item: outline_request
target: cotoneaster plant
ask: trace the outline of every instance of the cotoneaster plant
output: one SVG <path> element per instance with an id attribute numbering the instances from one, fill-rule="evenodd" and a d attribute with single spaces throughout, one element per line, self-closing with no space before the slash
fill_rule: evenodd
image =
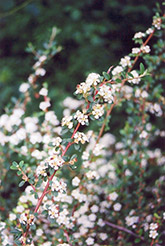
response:
<path id="1" fill-rule="evenodd" d="M 16 171 L 20 179 L 19 187 L 25 186 L 25 190 L 19 198 L 16 206 L 9 214 L 8 218 L 0 223 L 0 230 L 1 236 L 0 241 L 2 245 L 51 246 L 108 245 L 157 245 L 162 245 L 163 235 L 163 220 L 165 216 L 163 209 L 163 164 L 164 158 L 160 148 L 153 149 L 152 144 L 158 137 L 162 138 L 165 133 L 152 123 L 152 117 L 161 118 L 163 112 L 162 108 L 164 102 L 158 69 L 162 72 L 163 52 L 162 36 L 163 22 L 164 17 L 158 13 L 154 16 L 152 26 L 145 32 L 139 32 L 135 34 L 133 39 L 136 45 L 130 54 L 120 60 L 119 65 L 111 67 L 101 75 L 93 72 L 88 75 L 85 81 L 77 85 L 75 93 L 76 99 L 69 97 L 65 99 L 63 103 L 64 108 L 62 120 L 58 119 L 55 113 L 51 108 L 52 104 L 47 83 L 38 83 L 46 74 L 44 67 L 45 63 L 61 49 L 56 43 L 55 38 L 58 29 L 53 28 L 50 40 L 45 45 L 45 50 L 37 52 L 32 46 L 28 48 L 34 53 L 36 61 L 33 67 L 33 72 L 28 78 L 27 82 L 21 84 L 19 90 L 21 94 L 19 99 L 15 102 L 13 108 L 9 108 L 0 118 L 0 141 L 2 152 L 2 159 L 10 160 L 13 154 L 17 155 L 21 161 L 13 161 L 10 168 Z M 114 111 L 121 108 L 125 111 L 124 128 L 120 130 L 120 138 L 116 137 L 108 131 Z M 5 185 L 5 177 L 7 170 L 4 165 L 2 172 L 2 185 Z M 33 101 L 37 102 L 38 109 L 33 111 Z M 154 47 L 149 46 L 150 40 L 154 37 Z M 11 150 L 6 155 L 6 149 Z"/>

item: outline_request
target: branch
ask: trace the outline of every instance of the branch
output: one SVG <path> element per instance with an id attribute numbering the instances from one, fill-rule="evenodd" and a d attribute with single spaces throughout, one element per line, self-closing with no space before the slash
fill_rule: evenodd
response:
<path id="1" fill-rule="evenodd" d="M 11 15 L 17 12 L 25 7 L 33 1 L 35 0 L 29 0 L 27 1 L 26 1 L 18 6 L 12 9 L 7 12 L 3 13 L 0 13 L 0 18 L 3 18 Z"/>
<path id="2" fill-rule="evenodd" d="M 142 237 L 138 235 L 130 230 L 121 226 L 119 226 L 107 221 L 105 221 L 103 222 L 111 227 L 119 230 L 127 233 L 135 237 L 139 238 L 143 241 L 145 241 L 144 237 Z"/>

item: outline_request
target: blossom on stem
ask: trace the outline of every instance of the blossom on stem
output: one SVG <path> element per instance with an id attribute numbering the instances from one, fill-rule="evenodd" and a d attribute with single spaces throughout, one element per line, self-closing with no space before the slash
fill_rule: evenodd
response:
<path id="1" fill-rule="evenodd" d="M 120 63 L 122 67 L 131 66 L 130 58 L 131 59 L 129 56 L 125 56 L 123 59 L 122 57 Z"/>
<path id="2" fill-rule="evenodd" d="M 45 102 L 41 102 L 39 106 L 40 109 L 44 111 L 49 107 L 51 106 L 50 102 L 48 101 L 43 101 Z"/>
<path id="3" fill-rule="evenodd" d="M 61 156 L 59 156 L 54 154 L 54 155 L 51 156 L 44 161 L 47 163 L 49 163 L 47 164 L 55 170 L 58 170 L 60 166 L 61 167 L 63 165 L 64 161 Z"/>
<path id="4" fill-rule="evenodd" d="M 134 37 L 135 39 L 139 39 L 145 37 L 145 33 L 139 32 L 137 33 L 135 33 Z"/>
<path id="5" fill-rule="evenodd" d="M 149 238 L 150 237 L 153 239 L 155 239 L 158 235 L 157 231 L 155 230 L 150 230 L 149 234 Z"/>
<path id="6" fill-rule="evenodd" d="M 48 94 L 48 90 L 47 89 L 43 87 L 42 89 L 41 87 L 41 91 L 40 89 L 39 94 L 43 96 L 47 96 Z"/>
<path id="7" fill-rule="evenodd" d="M 146 45 L 141 47 L 141 51 L 144 53 L 149 53 L 151 50 L 149 45 Z"/>
<path id="8" fill-rule="evenodd" d="M 78 110 L 75 115 L 74 118 L 77 119 L 78 122 L 82 125 L 88 124 L 88 117 L 89 116 L 85 115 L 85 111 L 83 112 L 81 112 Z"/>
<path id="9" fill-rule="evenodd" d="M 92 109 L 93 109 L 92 114 L 93 115 L 95 119 L 97 119 L 103 115 L 104 113 L 104 106 L 99 104 L 95 104 Z"/>
<path id="10" fill-rule="evenodd" d="M 63 116 L 62 123 L 61 122 L 62 126 L 67 126 L 70 130 L 73 126 L 73 122 L 72 121 L 73 117 L 71 116 L 65 116 L 64 118 Z"/>
<path id="11" fill-rule="evenodd" d="M 58 179 L 54 176 L 52 180 L 52 182 L 51 187 L 52 191 L 57 191 L 61 193 L 65 192 L 66 190 L 66 182 L 65 184 L 63 180 L 58 181 Z"/>
<path id="12" fill-rule="evenodd" d="M 85 82 L 90 85 L 95 85 L 96 86 L 100 81 L 100 75 L 96 73 L 90 73 L 87 77 Z"/>
<path id="13" fill-rule="evenodd" d="M 127 77 L 129 77 L 128 82 L 131 83 L 135 84 L 139 84 L 139 83 L 141 80 L 139 76 L 139 75 L 136 70 L 134 70 L 129 73 L 131 73 L 133 77 L 129 76 Z"/>
<path id="14" fill-rule="evenodd" d="M 27 92 L 30 87 L 31 86 L 27 83 L 22 83 L 19 88 L 19 91 L 23 93 Z"/>
<path id="15" fill-rule="evenodd" d="M 80 132 L 77 131 L 74 136 L 74 142 L 78 144 L 80 141 L 83 145 L 85 142 L 89 142 L 89 141 L 87 137 L 84 133 Z"/>
<path id="16" fill-rule="evenodd" d="M 112 103 L 114 98 L 112 89 L 108 86 L 104 84 L 104 85 L 101 86 L 98 92 L 98 96 L 99 94 L 102 98 L 103 96 L 104 101 L 110 103 Z"/>

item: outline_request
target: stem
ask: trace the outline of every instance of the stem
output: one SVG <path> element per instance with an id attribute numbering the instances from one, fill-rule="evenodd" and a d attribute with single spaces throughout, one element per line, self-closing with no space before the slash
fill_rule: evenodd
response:
<path id="1" fill-rule="evenodd" d="M 49 183 L 53 178 L 57 170 L 54 171 L 54 172 L 48 180 L 44 190 L 40 198 L 39 199 L 35 209 L 34 212 L 35 214 L 37 212 L 41 204 L 43 199 L 47 192 L 47 190 L 49 187 Z"/>
<path id="2" fill-rule="evenodd" d="M 141 50 L 138 54 L 138 57 L 137 55 L 134 61 L 132 66 L 130 66 L 132 67 L 128 69 L 128 73 L 131 71 L 139 58 L 139 57 L 142 52 Z M 155 31 L 154 29 L 153 31 L 146 40 L 143 44 L 142 47 L 146 45 L 152 37 Z"/>
<path id="3" fill-rule="evenodd" d="M 142 237 L 138 235 L 130 230 L 121 226 L 119 226 L 107 221 L 104 221 L 105 223 L 106 224 L 113 228 L 117 229 L 121 231 L 123 231 L 135 237 L 139 238 L 144 241 L 145 241 L 144 237 Z"/>

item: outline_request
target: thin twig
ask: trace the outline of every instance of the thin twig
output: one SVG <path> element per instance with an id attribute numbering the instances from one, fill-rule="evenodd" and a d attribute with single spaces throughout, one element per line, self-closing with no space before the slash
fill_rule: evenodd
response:
<path id="1" fill-rule="evenodd" d="M 117 229 L 121 231 L 123 231 L 135 237 L 139 238 L 144 241 L 145 241 L 144 237 L 142 237 L 138 235 L 130 230 L 121 226 L 119 226 L 107 221 L 105 221 L 103 222 L 113 228 Z"/>

